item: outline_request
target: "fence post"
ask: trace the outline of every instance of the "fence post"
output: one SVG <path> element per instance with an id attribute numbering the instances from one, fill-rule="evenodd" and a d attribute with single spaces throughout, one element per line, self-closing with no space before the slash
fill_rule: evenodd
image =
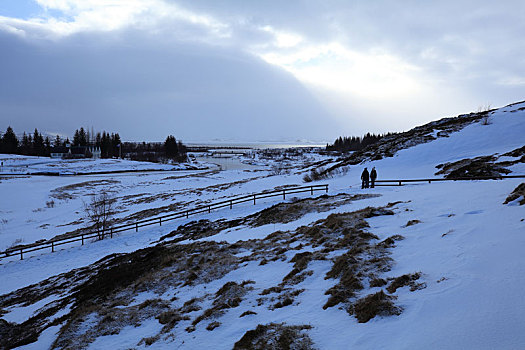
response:
<path id="1" fill-rule="evenodd" d="M 159 218 L 159 225 L 162 226 L 162 218 Z"/>
<path id="2" fill-rule="evenodd" d="M 82 245 L 84 245 L 84 235 L 83 234 L 81 235 L 82 239 Z"/>
<path id="3" fill-rule="evenodd" d="M 285 191 L 287 190 L 283 190 L 283 200 L 285 200 Z"/>
<path id="4" fill-rule="evenodd" d="M 189 212 L 187 209 L 186 213 L 186 217 L 189 218 Z"/>
<path id="5" fill-rule="evenodd" d="M 208 206 L 208 212 L 211 213 L 211 206 Z"/>
<path id="6" fill-rule="evenodd" d="M 428 182 L 430 185 L 431 181 L 430 178 Z"/>
<path id="7" fill-rule="evenodd" d="M 232 200 L 230 200 L 230 209 L 232 209 Z"/>
<path id="8" fill-rule="evenodd" d="M 254 193 L 254 206 L 256 203 L 256 196 Z"/>
<path id="9" fill-rule="evenodd" d="M 401 181 L 399 181 L 399 186 L 401 186 Z"/>
<path id="10" fill-rule="evenodd" d="M 326 184 L 325 187 L 326 193 L 328 193 L 328 184 Z"/>
<path id="11" fill-rule="evenodd" d="M 23 260 L 23 249 L 21 248 L 20 250 L 21 260 Z"/>
<path id="12" fill-rule="evenodd" d="M 138 223 L 136 223 L 136 232 L 138 232 Z"/>
<path id="13" fill-rule="evenodd" d="M 113 234 L 113 228 L 111 228 L 110 231 L 110 238 L 112 238 Z"/>
<path id="14" fill-rule="evenodd" d="M 52 252 L 54 252 L 54 243 L 52 240 L 51 244 L 52 248 Z"/>
<path id="15" fill-rule="evenodd" d="M 311 186 L 311 195 L 313 195 L 313 186 Z"/>

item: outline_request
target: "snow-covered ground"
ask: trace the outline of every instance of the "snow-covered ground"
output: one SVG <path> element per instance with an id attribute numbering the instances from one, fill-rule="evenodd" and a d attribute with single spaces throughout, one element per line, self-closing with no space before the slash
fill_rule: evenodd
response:
<path id="1" fill-rule="evenodd" d="M 337 283 L 337 279 L 324 277 L 334 263 L 330 260 L 311 260 L 307 267 L 313 272 L 292 288 L 301 291 L 287 307 L 270 308 L 262 295 L 264 290 L 279 285 L 295 264 L 289 261 L 298 253 L 319 249 L 303 241 L 304 247 L 284 252 L 285 258 L 263 264 L 249 259 L 224 275 L 209 282 L 183 286 L 170 286 L 160 295 L 152 291 L 140 292 L 129 306 L 138 305 L 148 299 L 160 298 L 178 309 L 195 297 L 202 309 L 188 313 L 190 319 L 181 321 L 170 331 L 173 337 L 160 337 L 148 346 L 140 340 L 160 333 L 162 326 L 155 317 L 142 319 L 139 326 L 128 325 L 112 335 L 98 336 L 88 348 L 145 348 L 230 349 L 248 331 L 269 323 L 312 326 L 306 332 L 318 349 L 521 349 L 525 343 L 524 289 L 525 285 L 525 206 L 518 205 L 518 200 L 503 205 L 507 197 L 524 179 L 424 183 L 361 190 L 359 177 L 363 168 L 375 166 L 382 179 L 435 177 L 436 165 L 463 159 L 509 152 L 525 145 L 525 112 L 522 104 L 500 109 L 490 116 L 491 125 L 473 124 L 456 133 L 398 152 L 394 157 L 350 167 L 346 174 L 318 182 L 330 184 L 329 194 L 377 194 L 381 196 L 347 202 L 322 212 L 312 211 L 287 223 L 271 223 L 256 227 L 242 224 L 196 240 L 232 243 L 253 239 L 257 243 L 275 231 L 291 232 L 337 213 L 353 212 L 368 207 L 384 207 L 390 203 L 394 214 L 369 217 L 367 231 L 376 235 L 380 241 L 396 235 L 404 236 L 391 250 L 392 266 L 378 276 L 386 280 L 406 274 L 421 272 L 420 282 L 425 288 L 412 291 L 406 286 L 395 291 L 395 304 L 403 310 L 400 315 L 377 317 L 361 324 L 340 305 L 323 309 L 328 297 L 325 292 Z M 301 184 L 304 172 L 276 175 L 263 166 L 261 169 L 217 171 L 206 170 L 164 174 L 100 175 L 69 178 L 49 177 L 1 178 L 0 183 L 2 198 L 0 205 L 0 250 L 20 240 L 27 243 L 82 227 L 82 203 L 91 193 L 105 189 L 114 194 L 121 206 L 119 217 L 176 203 L 182 207 L 289 184 Z M 66 247 L 54 253 L 40 253 L 26 259 L 5 261 L 0 266 L 0 294 L 6 294 L 64 272 L 89 265 L 112 253 L 125 253 L 156 244 L 160 237 L 195 219 L 191 218 L 119 235 L 113 239 Z M 212 305 L 213 295 L 228 282 L 240 282 L 253 280 L 239 305 L 225 310 L 222 315 L 198 323 L 193 331 L 187 331 L 194 319 Z M 242 218 L 275 204 L 277 200 L 270 198 L 255 205 L 248 204 L 220 210 L 198 217 L 212 220 Z M 11 323 L 21 323 L 58 296 L 25 305 L 20 303 L 6 308 L 1 318 Z M 44 330 L 37 342 L 20 348 L 49 348 L 60 333 L 59 325 Z M 509 166 L 513 174 L 525 174 L 525 162 Z M 377 292 L 385 287 L 365 287 L 357 297 Z M 221 324 L 212 330 L 206 329 L 212 320 Z M 254 254 L 248 247 L 238 257 Z M 238 317 L 248 310 L 253 314 Z M 506 161 L 520 159 L 505 156 Z M 182 244 L 195 241 L 187 238 Z M 53 199 L 54 206 L 45 205 Z"/>
<path id="2" fill-rule="evenodd" d="M 206 168 L 206 164 L 196 163 L 192 164 L 184 163 L 165 164 L 117 159 L 64 159 L 44 157 L 29 156 L 9 155 L 0 154 L 0 161 L 2 165 L 0 168 L 0 175 L 5 174 L 24 174 L 47 173 L 61 175 L 120 172 L 149 171 L 172 171 L 194 169 L 202 169 Z"/>

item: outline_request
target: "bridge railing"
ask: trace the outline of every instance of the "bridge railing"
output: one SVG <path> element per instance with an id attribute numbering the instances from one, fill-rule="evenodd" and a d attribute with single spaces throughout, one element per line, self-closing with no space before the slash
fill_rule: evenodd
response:
<path id="1" fill-rule="evenodd" d="M 188 218 L 194 215 L 204 213 L 209 213 L 213 210 L 229 207 L 231 210 L 234 205 L 242 203 L 251 202 L 255 205 L 258 200 L 266 198 L 282 196 L 284 201 L 287 195 L 309 192 L 312 196 L 316 191 L 323 191 L 328 192 L 328 184 L 317 184 L 319 185 L 300 186 L 292 187 L 279 190 L 266 191 L 232 198 L 225 200 L 175 212 L 168 214 L 112 227 L 104 231 L 100 230 L 85 232 L 69 235 L 65 237 L 38 242 L 31 244 L 9 248 L 4 251 L 0 251 L 0 260 L 5 258 L 19 255 L 23 261 L 24 254 L 40 250 L 49 249 L 53 253 L 57 247 L 68 244 L 79 242 L 84 245 L 86 241 L 94 238 L 103 239 L 107 237 L 113 238 L 113 235 L 121 232 L 134 230 L 138 232 L 139 228 L 154 225 L 161 225 L 168 221 L 183 218 Z"/>

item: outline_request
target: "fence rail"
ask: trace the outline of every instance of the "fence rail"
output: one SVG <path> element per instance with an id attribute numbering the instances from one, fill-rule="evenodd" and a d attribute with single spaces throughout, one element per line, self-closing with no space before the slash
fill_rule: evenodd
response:
<path id="1" fill-rule="evenodd" d="M 429 183 L 443 181 L 456 181 L 479 180 L 496 180 L 510 178 L 525 178 L 525 175 L 502 175 L 498 176 L 488 176 L 468 177 L 446 178 L 438 178 L 416 179 L 401 179 L 393 180 L 395 179 L 389 180 L 376 180 L 375 183 L 379 186 L 402 186 L 402 183 L 425 182 Z M 381 185 L 382 182 L 386 185 Z"/>
<path id="2" fill-rule="evenodd" d="M 209 213 L 213 210 L 229 207 L 231 210 L 234 205 L 247 202 L 251 202 L 255 205 L 257 200 L 266 198 L 282 196 L 284 201 L 287 195 L 309 192 L 312 196 L 315 191 L 323 191 L 328 192 L 328 184 L 320 184 L 318 185 L 300 186 L 288 188 L 280 190 L 265 191 L 253 194 L 236 197 L 230 199 L 172 213 L 147 219 L 136 221 L 133 223 L 116 226 L 110 228 L 105 231 L 93 231 L 80 233 L 57 239 L 53 239 L 28 245 L 6 249 L 5 251 L 0 252 L 0 260 L 5 258 L 19 255 L 22 260 L 25 254 L 40 250 L 49 249 L 54 252 L 57 247 L 70 243 L 81 242 L 83 246 L 86 240 L 94 238 L 103 238 L 108 236 L 112 239 L 114 234 L 126 231 L 133 230 L 137 233 L 139 228 L 154 225 L 161 225 L 165 222 L 182 218 L 189 218 L 189 216 L 204 213 Z"/>

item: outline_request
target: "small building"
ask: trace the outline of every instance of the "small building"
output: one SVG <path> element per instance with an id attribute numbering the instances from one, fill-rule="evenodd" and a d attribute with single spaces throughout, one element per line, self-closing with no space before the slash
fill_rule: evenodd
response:
<path id="1" fill-rule="evenodd" d="M 51 150 L 50 155 L 51 158 L 65 158 L 69 157 L 71 153 L 69 147 L 61 146 L 57 147 L 53 147 Z"/>
<path id="2" fill-rule="evenodd" d="M 84 146 L 72 146 L 70 149 L 70 154 L 72 158 L 88 158 L 90 155 L 88 147 Z"/>
<path id="3" fill-rule="evenodd" d="M 100 147 L 91 145 L 92 146 L 88 146 L 89 151 L 91 154 L 93 159 L 100 159 L 101 157 L 101 151 Z"/>

